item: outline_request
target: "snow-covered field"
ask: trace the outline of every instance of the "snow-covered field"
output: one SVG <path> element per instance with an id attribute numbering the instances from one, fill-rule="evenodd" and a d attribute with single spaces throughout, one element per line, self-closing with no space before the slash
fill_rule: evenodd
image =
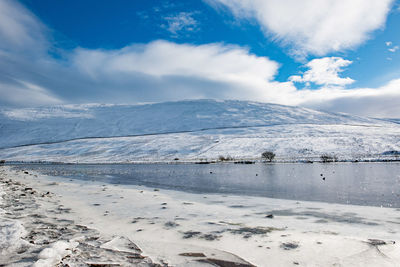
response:
<path id="1" fill-rule="evenodd" d="M 381 153 L 394 150 L 400 150 L 400 126 L 356 126 L 334 125 L 281 125 L 279 126 L 203 131 L 199 133 L 184 133 L 153 136 L 105 138 L 71 141 L 53 144 L 46 144 L 4 149 L 0 149 L 0 158 L 11 160 L 93 163 L 122 162 L 137 162 L 174 161 L 175 157 L 182 161 L 196 161 L 202 159 L 218 159 L 219 156 L 230 157 L 237 159 L 259 159 L 262 152 L 267 150 L 272 151 L 277 155 L 276 160 L 285 161 L 308 160 L 318 160 L 321 155 L 326 153 L 335 155 L 341 160 L 386 158 Z"/>
<path id="2" fill-rule="evenodd" d="M 194 100 L 186 101 L 136 105 L 72 105 L 24 109 L 4 109 L 0 111 L 0 159 L 15 161 L 47 161 L 88 163 L 170 161 L 177 159 L 181 161 L 215 160 L 220 156 L 255 160 L 260 158 L 261 153 L 267 150 L 275 152 L 277 161 L 318 160 L 322 154 L 336 155 L 340 160 L 364 160 L 395 159 L 400 147 L 400 125 L 393 122 L 347 115 L 321 112 L 303 108 L 253 102 L 237 101 Z"/>
<path id="3" fill-rule="evenodd" d="M 8 216 L 15 215 L 16 219 L 0 233 L 0 245 L 8 244 L 10 239 L 15 246 L 9 246 L 6 254 L 0 255 L 1 263 L 20 258 L 28 253 L 31 261 L 47 260 L 49 262 L 79 263 L 92 262 L 97 258 L 97 264 L 101 263 L 99 259 L 108 259 L 109 263 L 128 267 L 129 257 L 121 257 L 121 251 L 129 251 L 123 255 L 135 255 L 132 248 L 159 263 L 167 263 L 172 266 L 333 266 L 397 266 L 400 260 L 399 209 L 368 207 L 255 197 L 212 194 L 194 194 L 168 190 L 160 190 L 143 186 L 102 184 L 91 180 L 85 182 L 12 170 L 6 166 L 0 169 L 3 193 L 6 189 L 10 197 L 2 196 L 6 200 L 21 204 L 17 207 L 27 206 L 30 202 L 26 200 L 32 195 L 39 205 L 31 211 L 30 216 L 21 216 L 21 210 L 7 205 L 8 214 L 0 214 L 1 222 Z M 60 238 L 52 239 L 52 229 L 59 229 Z M 17 185 L 24 191 L 37 193 L 21 196 Z M 47 227 L 37 232 L 37 222 Z M 65 227 L 73 233 L 65 235 Z M 102 252 L 90 250 L 97 246 Z M 72 231 L 73 226 L 79 226 L 79 230 Z M 34 240 L 32 244 L 27 244 L 26 240 Z M 46 245 L 43 238 L 51 241 Z M 21 220 L 27 229 L 21 226 Z"/>

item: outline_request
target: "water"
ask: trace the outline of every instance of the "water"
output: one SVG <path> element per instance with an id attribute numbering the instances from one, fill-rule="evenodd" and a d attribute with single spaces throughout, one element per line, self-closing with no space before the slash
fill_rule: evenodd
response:
<path id="1" fill-rule="evenodd" d="M 250 165 L 234 164 L 211 164 L 207 165 L 189 164 L 143 164 L 79 165 L 53 165 L 33 164 L 16 166 L 16 168 L 35 170 L 48 175 L 66 177 L 70 179 L 89 180 L 99 181 L 104 183 L 145 185 L 151 187 L 178 190 L 199 193 L 235 194 L 286 199 L 316 201 L 373 206 L 400 207 L 400 163 L 341 163 L 319 164 L 254 164 Z"/>

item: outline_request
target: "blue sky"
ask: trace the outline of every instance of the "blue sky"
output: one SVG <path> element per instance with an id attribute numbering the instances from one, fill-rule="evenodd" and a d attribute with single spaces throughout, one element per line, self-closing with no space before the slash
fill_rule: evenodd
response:
<path id="1" fill-rule="evenodd" d="M 131 103 L 203 98 L 250 100 L 300 106 L 379 117 L 397 117 L 400 110 L 400 11 L 398 2 L 391 0 L 264 0 L 210 0 L 174 1 L 148 0 L 126 1 L 24 0 L 18 1 L 0 0 L 0 92 L 3 96 L 0 105 L 5 107 L 96 102 L 115 103 Z"/>

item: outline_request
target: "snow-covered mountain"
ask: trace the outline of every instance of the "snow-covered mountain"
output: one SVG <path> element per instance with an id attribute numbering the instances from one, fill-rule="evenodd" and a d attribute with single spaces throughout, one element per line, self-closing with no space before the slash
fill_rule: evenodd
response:
<path id="1" fill-rule="evenodd" d="M 377 124 L 375 120 L 340 114 L 326 113 L 303 108 L 261 103 L 237 101 L 226 101 L 199 100 L 195 101 L 186 101 L 139 105 L 100 105 L 96 104 L 82 105 L 70 105 L 23 109 L 5 109 L 0 112 L 0 148 L 31 144 L 60 141 L 90 137 L 109 137 L 178 132 L 223 128 L 265 126 L 288 124 Z"/>
<path id="2" fill-rule="evenodd" d="M 98 104 L 57 106 L 25 109 L 1 109 L 0 114 L 0 158 L 12 160 L 41 160 L 99 162 L 109 162 L 155 160 L 169 161 L 175 158 L 194 160 L 201 158 L 216 158 L 220 155 L 241 158 L 257 158 L 263 150 L 273 150 L 281 158 L 295 158 L 307 156 L 317 156 L 321 153 L 335 153 L 348 158 L 379 154 L 390 150 L 400 150 L 400 125 L 391 122 L 341 114 L 329 113 L 302 108 L 253 102 L 236 101 L 192 100 L 184 101 L 137 105 L 102 105 Z"/>

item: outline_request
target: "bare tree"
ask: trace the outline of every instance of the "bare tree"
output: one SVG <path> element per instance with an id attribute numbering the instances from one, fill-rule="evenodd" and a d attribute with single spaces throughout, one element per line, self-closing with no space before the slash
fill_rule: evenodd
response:
<path id="1" fill-rule="evenodd" d="M 272 161 L 275 157 L 275 153 L 274 153 L 270 151 L 266 151 L 262 153 L 262 158 L 263 158 L 268 161 L 271 162 L 272 162 Z"/>

